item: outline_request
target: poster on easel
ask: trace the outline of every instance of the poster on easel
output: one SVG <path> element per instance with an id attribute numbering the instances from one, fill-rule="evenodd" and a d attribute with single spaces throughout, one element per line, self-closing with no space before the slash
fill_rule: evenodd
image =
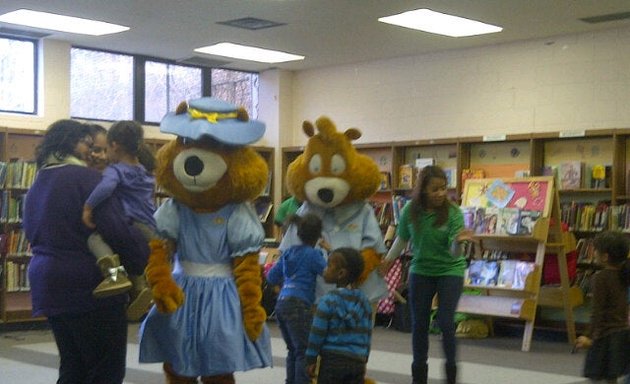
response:
<path id="1" fill-rule="evenodd" d="M 552 199 L 553 185 L 553 177 L 532 177 L 528 178 L 502 178 L 468 179 L 465 183 L 461 207 L 478 207 L 487 208 L 491 207 L 504 208 L 516 208 L 520 210 L 537 211 L 541 212 L 543 217 L 548 217 Z"/>

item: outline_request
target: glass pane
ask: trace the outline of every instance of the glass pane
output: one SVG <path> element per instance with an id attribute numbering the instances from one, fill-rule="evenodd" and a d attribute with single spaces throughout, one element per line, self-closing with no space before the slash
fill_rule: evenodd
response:
<path id="1" fill-rule="evenodd" d="M 202 93 L 202 72 L 200 68 L 194 68 L 185 66 L 173 65 L 148 61 L 145 66 L 145 121 L 150 122 L 159 122 L 167 112 L 174 111 L 176 107 L 180 102 L 201 97 Z"/>
<path id="2" fill-rule="evenodd" d="M 108 120 L 133 120 L 133 56 L 74 48 L 71 48 L 71 79 L 70 90 L 71 104 L 70 108 L 71 116 L 91 119 Z"/>
<path id="3" fill-rule="evenodd" d="M 211 88 L 212 96 L 244 107 L 252 119 L 257 118 L 258 94 L 258 74 L 224 69 L 212 69 L 211 74 L 212 87 Z"/>
<path id="4" fill-rule="evenodd" d="M 35 43 L 31 41 L 20 40 L 5 38 L 0 38 L 0 110 L 4 111 L 26 113 L 34 114 L 35 112 L 36 79 L 35 66 Z"/>

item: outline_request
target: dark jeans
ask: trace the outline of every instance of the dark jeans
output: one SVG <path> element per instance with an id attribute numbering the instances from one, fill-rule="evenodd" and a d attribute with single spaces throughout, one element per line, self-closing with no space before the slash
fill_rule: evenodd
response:
<path id="1" fill-rule="evenodd" d="M 409 298 L 412 310 L 411 314 L 412 324 L 412 339 L 413 355 L 412 372 L 418 372 L 427 364 L 429 341 L 429 330 L 432 300 L 435 294 L 438 293 L 438 301 L 437 320 L 442 333 L 442 344 L 447 366 L 454 366 L 456 362 L 456 345 L 454 315 L 463 287 L 463 277 L 453 276 L 427 276 L 409 273 Z"/>
<path id="2" fill-rule="evenodd" d="M 317 381 L 318 384 L 364 384 L 364 380 L 366 372 L 366 363 L 357 361 L 338 354 L 322 352 L 319 371 Z"/>
<path id="3" fill-rule="evenodd" d="M 276 306 L 276 316 L 283 338 L 286 343 L 288 351 L 286 362 L 286 384 L 307 384 L 311 382 L 306 372 L 305 353 L 307 347 L 309 334 L 313 318 L 312 306 L 301 300 L 296 298 L 289 297 L 278 300 Z"/>
<path id="4" fill-rule="evenodd" d="M 127 339 L 127 322 L 124 304 L 117 304 L 89 312 L 77 314 L 65 314 L 49 317 L 48 321 L 51 326 L 59 352 L 60 357 L 59 378 L 56 384 L 121 384 L 125 375 Z"/>

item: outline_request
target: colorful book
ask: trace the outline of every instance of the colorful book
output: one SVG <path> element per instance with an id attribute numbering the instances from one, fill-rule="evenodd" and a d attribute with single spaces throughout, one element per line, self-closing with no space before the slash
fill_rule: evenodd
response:
<path id="1" fill-rule="evenodd" d="M 519 215 L 519 219 L 518 234 L 521 235 L 531 235 L 534 227 L 537 220 L 541 215 L 540 211 L 522 210 Z"/>
<path id="2" fill-rule="evenodd" d="M 558 176 L 560 185 L 560 189 L 566 190 L 569 189 L 580 189 L 582 186 L 582 177 L 583 163 L 579 161 L 569 161 L 560 164 L 558 168 Z"/>

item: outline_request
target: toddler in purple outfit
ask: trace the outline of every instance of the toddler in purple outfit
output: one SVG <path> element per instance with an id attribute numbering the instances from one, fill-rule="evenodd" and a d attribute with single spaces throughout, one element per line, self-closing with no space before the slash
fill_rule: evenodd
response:
<path id="1" fill-rule="evenodd" d="M 92 219 L 92 210 L 111 195 L 116 195 L 122 203 L 127 219 L 140 229 L 148 241 L 156 237 L 156 224 L 153 214 L 155 210 L 153 199 L 155 180 L 151 172 L 154 167 L 154 160 L 143 142 L 143 130 L 140 124 L 134 121 L 120 121 L 111 126 L 107 135 L 109 166 L 102 172 L 102 179 L 85 202 L 82 217 L 84 224 L 91 228 L 95 228 Z M 107 297 L 131 290 L 131 302 L 127 310 L 127 315 L 130 320 L 137 321 L 145 314 L 151 303 L 151 294 L 143 275 L 128 275 L 120 262 L 119 256 L 115 254 L 97 231 L 88 238 L 88 246 L 97 259 L 97 263 L 103 273 L 104 279 L 93 291 L 95 297 Z"/>

